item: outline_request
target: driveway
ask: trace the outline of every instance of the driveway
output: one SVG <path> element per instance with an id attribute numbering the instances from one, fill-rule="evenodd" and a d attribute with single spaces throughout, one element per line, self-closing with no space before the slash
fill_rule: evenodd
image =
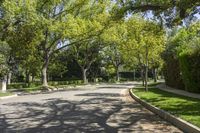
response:
<path id="1" fill-rule="evenodd" d="M 167 122 L 163 120 L 154 114 L 147 110 L 139 104 L 134 101 L 128 94 L 127 88 L 128 88 L 134 85 L 130 83 L 126 83 L 122 84 L 103 84 L 99 85 L 85 86 L 76 90 L 57 92 L 45 94 L 31 95 L 21 96 L 0 101 L 0 133 L 88 133 L 92 132 L 97 133 L 119 133 L 117 132 L 126 133 L 132 132 L 137 133 L 150 133 L 148 132 L 157 133 L 177 133 L 181 132 L 181 131 Z"/>

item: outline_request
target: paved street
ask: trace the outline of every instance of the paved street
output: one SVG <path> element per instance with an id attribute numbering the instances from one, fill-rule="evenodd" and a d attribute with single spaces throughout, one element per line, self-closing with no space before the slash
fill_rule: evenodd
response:
<path id="1" fill-rule="evenodd" d="M 31 95 L 21 96 L 4 100 L 0 100 L 0 133 L 88 133 L 92 132 L 111 133 L 115 133 L 119 132 L 124 133 L 129 132 L 144 133 L 177 133 L 182 132 L 170 124 L 166 122 L 157 116 L 148 111 L 143 107 L 137 103 L 128 95 L 127 88 L 134 85 L 130 83 L 125 84 L 121 84 L 109 85 L 104 84 L 100 85 L 85 86 L 76 90 L 64 91 L 45 94 Z"/>

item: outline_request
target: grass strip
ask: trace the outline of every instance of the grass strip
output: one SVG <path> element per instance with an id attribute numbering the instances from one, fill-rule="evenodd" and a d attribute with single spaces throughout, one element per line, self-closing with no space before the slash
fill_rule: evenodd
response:
<path id="1" fill-rule="evenodd" d="M 133 93 L 140 97 L 140 98 L 153 105 L 170 113 L 191 123 L 199 127 L 200 127 L 200 100 L 198 99 L 188 97 L 175 94 L 163 91 L 157 88 L 153 87 L 154 88 L 149 88 L 149 92 L 145 92 L 144 88 L 140 88 L 142 87 L 138 88 L 133 88 Z"/>

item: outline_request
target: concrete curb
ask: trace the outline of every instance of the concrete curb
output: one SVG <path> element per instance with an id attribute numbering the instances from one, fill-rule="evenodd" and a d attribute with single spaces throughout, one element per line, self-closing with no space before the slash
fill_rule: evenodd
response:
<path id="1" fill-rule="evenodd" d="M 84 86 L 88 87 L 85 85 L 80 85 L 78 86 L 68 86 L 68 88 L 67 89 L 61 88 L 56 88 L 52 90 L 41 90 L 37 91 L 33 92 L 35 91 L 31 92 L 23 92 L 16 95 L 20 96 L 33 95 L 44 94 L 48 94 L 58 92 L 72 91 L 83 90 L 83 91 L 86 89 L 79 89 L 82 87 L 86 87 Z"/>
<path id="2" fill-rule="evenodd" d="M 143 100 L 142 100 L 132 92 L 132 89 L 129 89 L 129 93 L 133 99 L 139 103 L 152 112 L 158 115 L 165 120 L 171 123 L 180 129 L 184 132 L 189 133 L 200 133 L 200 128 L 185 121 L 172 115 L 169 113 L 154 106 L 148 103 Z"/>
<path id="3" fill-rule="evenodd" d="M 19 95 L 16 94 L 14 95 L 7 96 L 1 97 L 0 96 L 0 100 L 2 100 L 10 98 L 17 97 Z"/>

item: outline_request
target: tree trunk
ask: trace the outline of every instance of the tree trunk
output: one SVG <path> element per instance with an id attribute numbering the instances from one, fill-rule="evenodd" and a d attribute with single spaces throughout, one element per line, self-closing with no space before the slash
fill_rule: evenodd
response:
<path id="1" fill-rule="evenodd" d="M 7 84 L 10 85 L 11 84 L 11 80 L 12 74 L 10 71 L 7 76 Z"/>
<path id="2" fill-rule="evenodd" d="M 42 69 L 42 85 L 44 86 L 48 86 L 47 77 L 47 66 L 45 64 Z"/>
<path id="3" fill-rule="evenodd" d="M 47 53 L 44 60 L 44 63 L 42 67 L 42 85 L 44 86 L 48 86 L 47 77 L 48 79 L 47 75 L 47 71 L 49 62 L 49 57 Z"/>
<path id="4" fill-rule="evenodd" d="M 33 73 L 32 75 L 32 81 L 33 83 L 35 79 L 35 75 Z"/>
<path id="5" fill-rule="evenodd" d="M 120 79 L 119 68 L 120 67 L 116 67 L 116 81 L 118 81 L 119 83 Z"/>
<path id="6" fill-rule="evenodd" d="M 26 83 L 28 83 L 29 85 L 30 81 L 30 74 L 27 70 L 26 73 Z"/>
<path id="7" fill-rule="evenodd" d="M 161 78 L 159 79 L 164 79 L 164 73 L 165 72 L 161 71 Z"/>
<path id="8" fill-rule="evenodd" d="M 133 75 L 133 80 L 135 81 L 136 80 L 135 77 L 135 70 L 134 68 Z"/>
<path id="9" fill-rule="evenodd" d="M 5 77 L 1 80 L 1 87 L 0 85 L 2 92 L 6 92 L 7 88 L 6 84 L 7 82 L 7 76 L 3 76 Z"/>
<path id="10" fill-rule="evenodd" d="M 146 47 L 146 55 L 145 59 L 146 57 L 145 66 L 145 91 L 148 91 L 148 47 Z"/>
<path id="11" fill-rule="evenodd" d="M 84 84 L 88 84 L 87 75 L 87 69 L 82 68 L 82 72 L 83 80 Z"/>
<path id="12" fill-rule="evenodd" d="M 153 70 L 154 80 L 154 82 L 157 82 L 157 69 L 155 67 Z"/>
<path id="13" fill-rule="evenodd" d="M 141 75 L 142 85 L 145 86 L 144 80 L 145 82 L 144 77 L 143 68 L 141 68 L 140 77 Z"/>
<path id="14" fill-rule="evenodd" d="M 145 91 L 148 91 L 148 66 L 146 64 L 145 69 Z"/>

